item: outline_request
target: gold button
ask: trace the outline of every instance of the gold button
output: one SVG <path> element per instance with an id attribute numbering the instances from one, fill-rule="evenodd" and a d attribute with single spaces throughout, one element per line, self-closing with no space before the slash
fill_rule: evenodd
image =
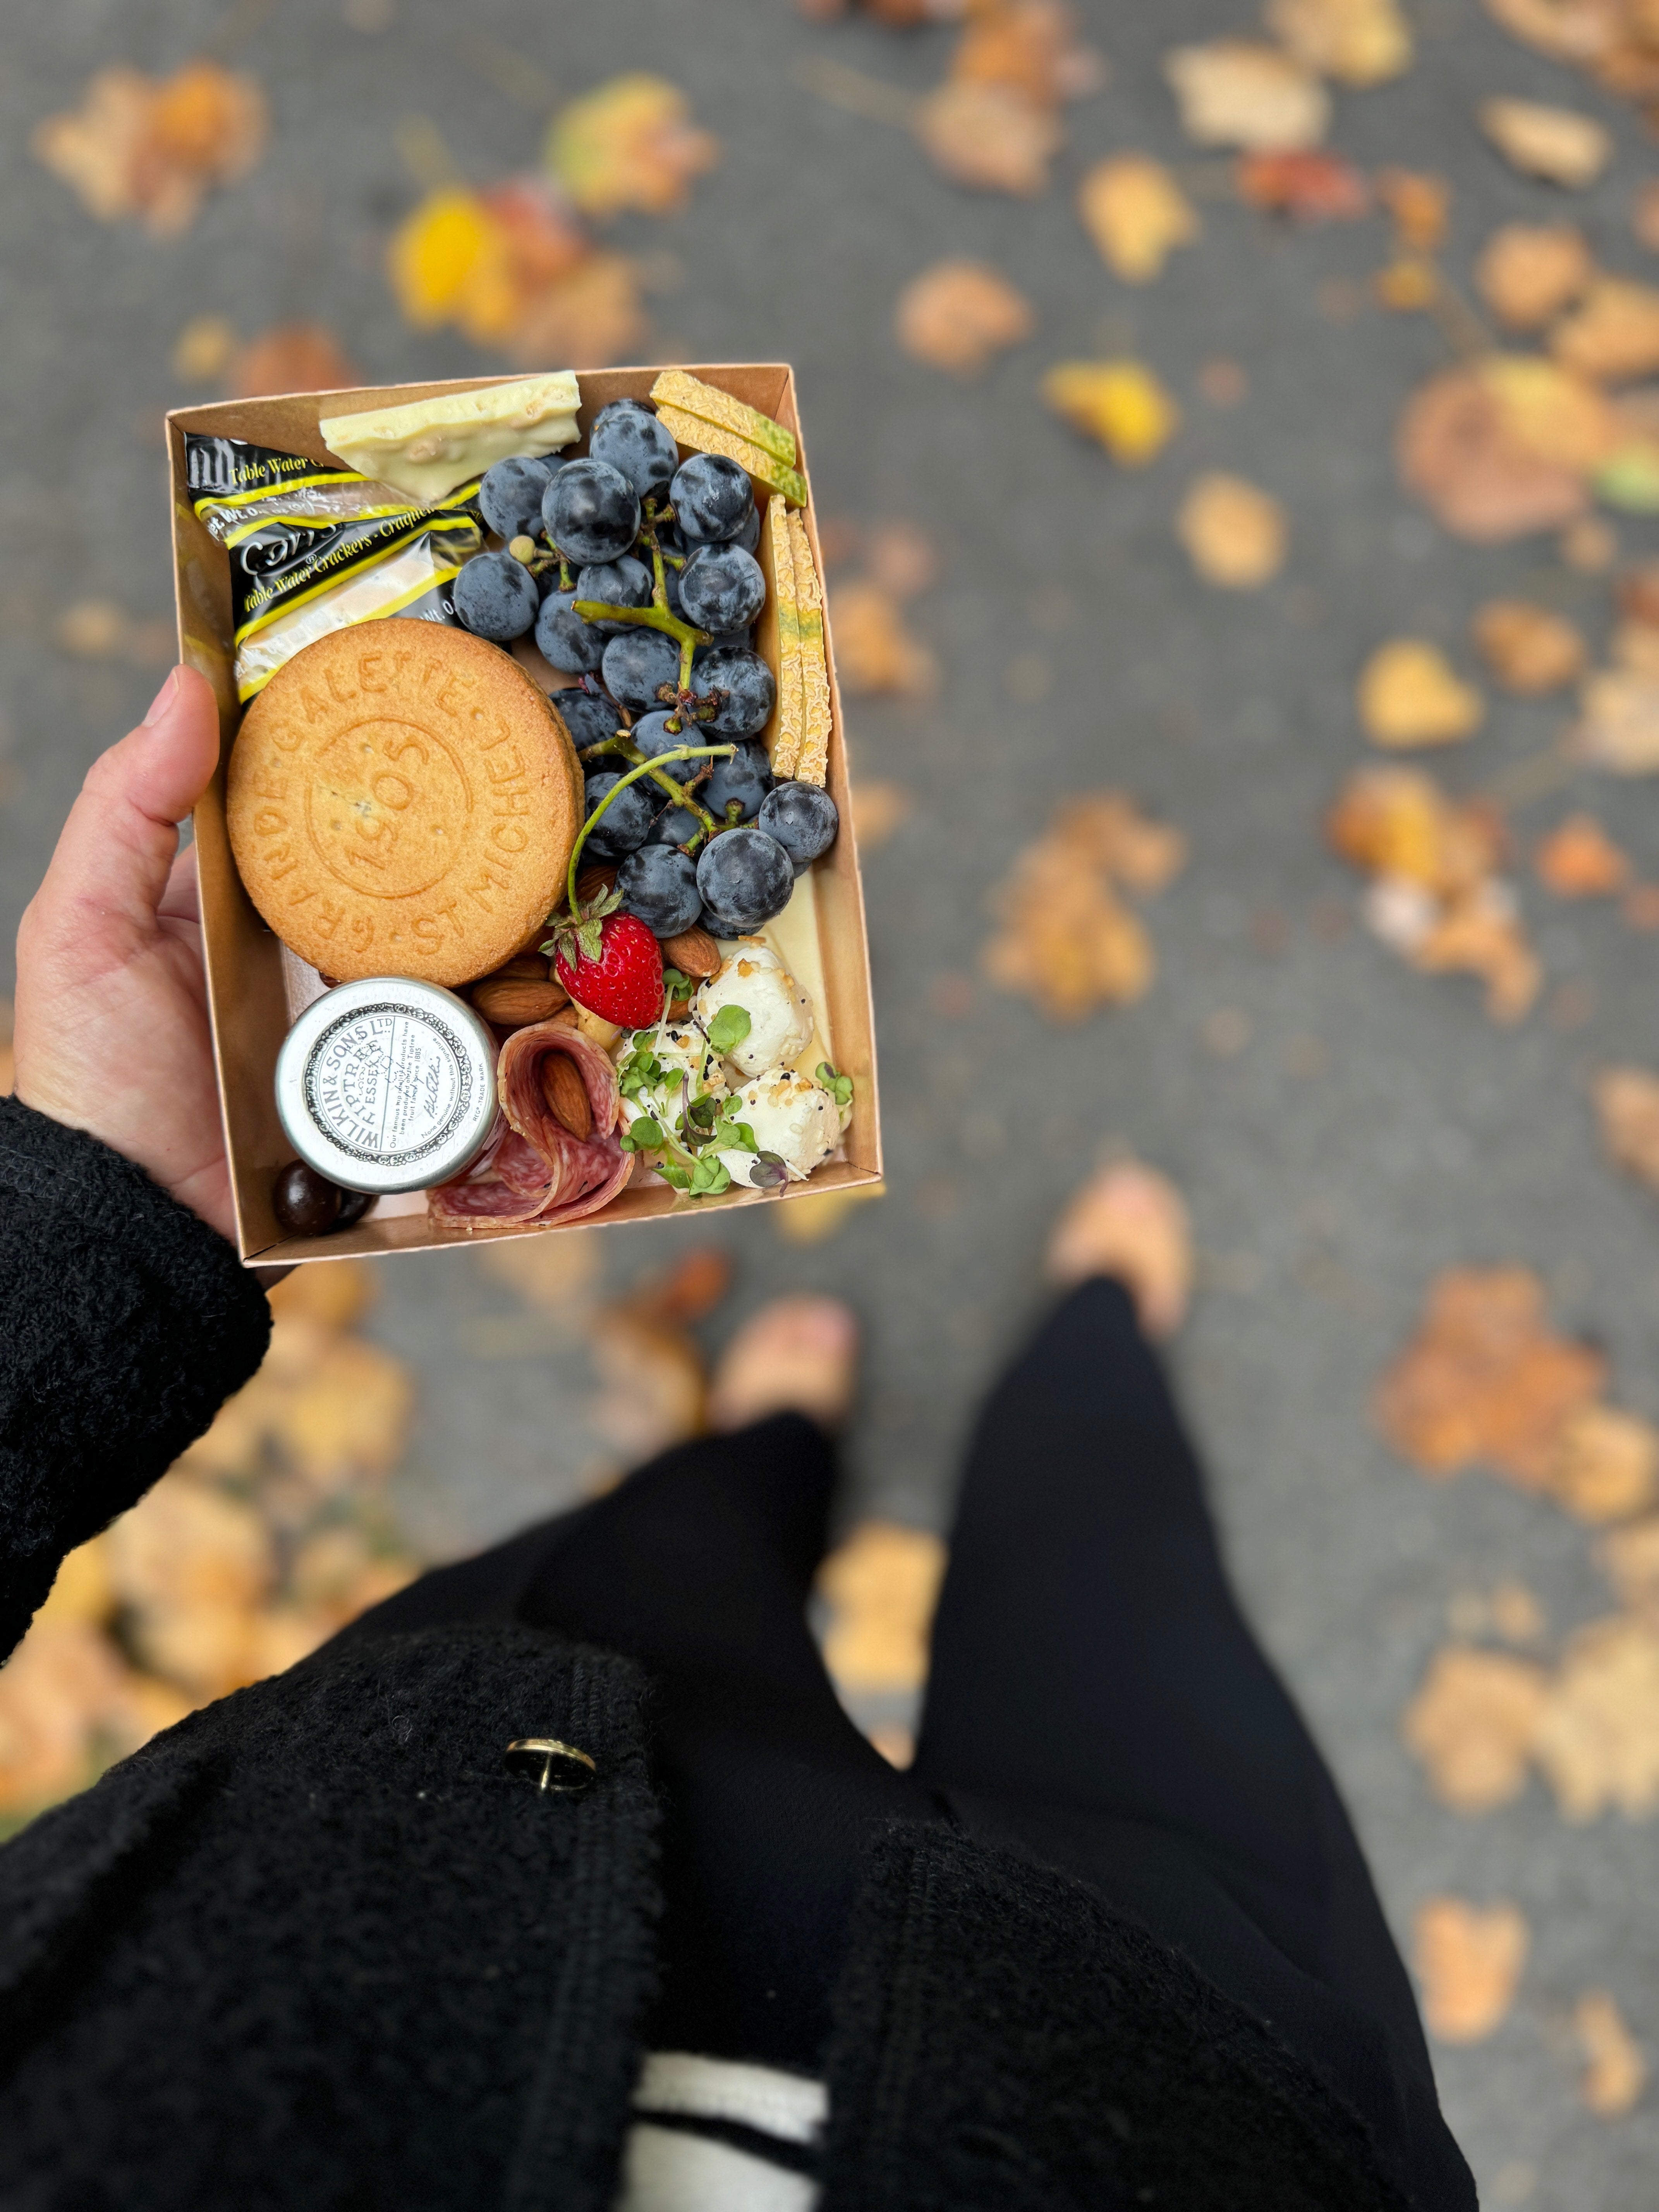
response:
<path id="1" fill-rule="evenodd" d="M 509 1772 L 534 1781 L 541 1791 L 567 1794 L 578 1793 L 589 1786 L 597 1773 L 594 1759 L 581 1749 L 555 1739 L 516 1739 L 505 1748 L 504 1763 Z"/>

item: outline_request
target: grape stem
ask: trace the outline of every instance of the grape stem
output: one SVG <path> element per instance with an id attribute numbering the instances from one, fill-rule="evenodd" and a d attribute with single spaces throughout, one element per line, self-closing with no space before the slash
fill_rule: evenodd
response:
<path id="1" fill-rule="evenodd" d="M 695 647 L 712 642 L 712 633 L 690 624 L 673 614 L 665 605 L 665 588 L 661 580 L 661 554 L 654 554 L 658 578 L 655 588 L 664 593 L 661 604 L 654 603 L 648 608 L 630 608 L 588 600 L 576 600 L 572 610 L 580 619 L 592 623 L 608 621 L 652 628 L 674 639 L 680 649 L 678 690 L 690 691 L 692 659 Z"/>
<path id="2" fill-rule="evenodd" d="M 622 790 L 647 775 L 655 775 L 665 763 L 687 759 L 717 757 L 730 758 L 737 748 L 732 744 L 712 746 L 681 747 L 639 763 L 620 776 L 585 823 L 574 844 L 568 870 L 567 896 L 568 909 L 573 921 L 580 919 L 576 886 L 579 859 L 592 831 Z M 666 776 L 660 778 L 678 799 L 684 796 L 680 787 Z"/>
<path id="3" fill-rule="evenodd" d="M 613 738 L 582 750 L 580 757 L 584 763 L 610 757 L 622 758 L 635 765 L 648 761 L 653 767 L 654 781 L 678 803 L 694 813 L 702 824 L 701 837 L 713 836 L 722 825 L 696 801 L 691 787 L 679 784 L 655 764 L 663 756 L 645 756 L 628 741 L 629 732 L 619 730 Z M 693 839 L 691 846 L 701 841 Z"/>

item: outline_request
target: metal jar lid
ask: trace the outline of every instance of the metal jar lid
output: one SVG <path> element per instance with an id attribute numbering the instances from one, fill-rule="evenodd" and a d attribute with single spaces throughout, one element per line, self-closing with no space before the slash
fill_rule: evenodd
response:
<path id="1" fill-rule="evenodd" d="M 476 1158 L 489 1135 L 496 1115 L 495 1043 L 487 1024 L 453 992 L 417 980 L 392 977 L 356 981 L 330 988 L 301 1013 L 280 1048 L 276 1073 L 276 1101 L 284 1130 L 300 1157 L 325 1178 L 348 1189 L 380 1194 L 426 1188 L 459 1173 Z"/>

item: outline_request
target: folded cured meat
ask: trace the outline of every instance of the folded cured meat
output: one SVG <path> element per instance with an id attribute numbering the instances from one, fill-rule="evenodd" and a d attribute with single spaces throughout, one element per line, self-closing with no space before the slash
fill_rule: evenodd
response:
<path id="1" fill-rule="evenodd" d="M 574 1220 L 599 1210 L 627 1184 L 635 1156 L 622 1149 L 618 1136 L 619 1094 L 616 1073 L 606 1054 L 572 1027 L 549 1022 L 517 1030 L 502 1044 L 497 1064 L 498 1121 L 488 1145 L 465 1174 L 432 1189 L 428 1195 L 430 1218 L 441 1224 L 466 1228 L 481 1222 L 504 1224 L 554 1223 Z M 549 1059 L 562 1054 L 574 1061 L 588 1101 L 592 1127 L 586 1138 L 575 1137 L 555 1113 L 544 1091 L 544 1072 Z"/>

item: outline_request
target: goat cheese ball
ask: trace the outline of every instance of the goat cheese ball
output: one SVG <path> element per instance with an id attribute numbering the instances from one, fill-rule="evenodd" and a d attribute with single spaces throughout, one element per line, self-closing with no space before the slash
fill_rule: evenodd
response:
<path id="1" fill-rule="evenodd" d="M 726 1065 L 740 1078 L 751 1079 L 786 1068 L 810 1043 L 816 1022 L 811 997 L 783 966 L 775 950 L 759 940 L 743 940 L 714 975 L 700 987 L 692 1009 L 696 1022 L 705 1031 L 725 1006 L 740 1006 L 750 1015 L 750 1033 L 725 1055 Z"/>
<path id="2" fill-rule="evenodd" d="M 647 1053 L 662 1073 L 643 1082 L 627 1081 L 620 1103 L 621 1117 L 625 1128 L 644 1116 L 672 1126 L 686 1104 L 705 1096 L 724 1100 L 730 1088 L 720 1063 L 712 1056 L 706 1036 L 693 1023 L 676 1024 L 665 1020 L 655 1029 L 635 1032 L 618 1046 L 618 1067 L 626 1072 L 636 1054 Z"/>
<path id="3" fill-rule="evenodd" d="M 741 1087 L 729 1109 L 732 1118 L 750 1127 L 760 1152 L 774 1154 L 783 1160 L 791 1180 L 805 1180 L 836 1150 L 841 1137 L 840 1116 L 834 1097 L 814 1079 L 784 1067 L 775 1067 Z M 734 1182 L 752 1185 L 757 1154 L 724 1149 L 719 1153 Z"/>

